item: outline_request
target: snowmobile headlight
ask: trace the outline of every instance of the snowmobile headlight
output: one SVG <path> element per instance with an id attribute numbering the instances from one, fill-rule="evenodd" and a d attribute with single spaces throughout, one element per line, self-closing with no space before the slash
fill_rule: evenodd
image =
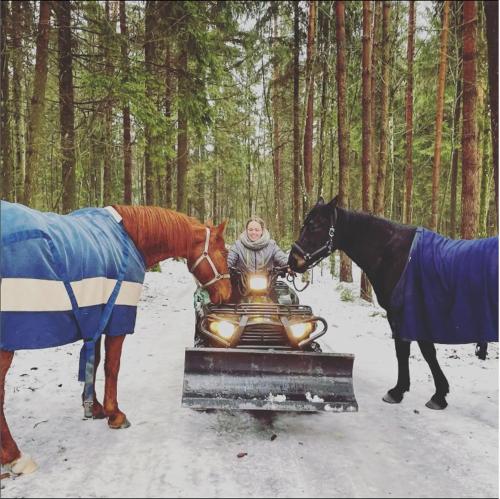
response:
<path id="1" fill-rule="evenodd" d="M 310 322 L 307 322 L 303 323 L 298 323 L 292 324 L 290 325 L 290 329 L 293 335 L 296 339 L 299 339 L 311 333 L 313 329 L 313 324 Z"/>
<path id="2" fill-rule="evenodd" d="M 249 279 L 248 284 L 250 289 L 254 291 L 263 291 L 267 289 L 268 285 L 268 280 L 266 276 L 256 275 L 252 275 L 254 276 L 249 276 Z"/>
<path id="3" fill-rule="evenodd" d="M 209 326 L 210 330 L 214 333 L 225 339 L 230 339 L 233 335 L 236 329 L 235 325 L 228 321 L 212 321 Z"/>

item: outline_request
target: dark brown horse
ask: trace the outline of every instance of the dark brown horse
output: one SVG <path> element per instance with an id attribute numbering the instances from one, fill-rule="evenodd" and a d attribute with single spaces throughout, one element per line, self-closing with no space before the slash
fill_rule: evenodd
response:
<path id="1" fill-rule="evenodd" d="M 498 341 L 498 237 L 468 241 L 447 239 L 431 231 L 413 226 L 403 225 L 365 213 L 351 211 L 337 206 L 337 197 L 327 204 L 321 197 L 305 219 L 298 241 L 293 244 L 288 263 L 294 271 L 303 272 L 337 249 L 344 251 L 367 275 L 375 291 L 379 303 L 387 312 L 387 318 L 393 332 L 398 366 L 397 384 L 384 395 L 383 400 L 389 403 L 399 403 L 410 388 L 409 357 L 411 341 L 416 341 L 433 375 L 436 391 L 426 405 L 432 409 L 443 409 L 447 406 L 446 397 L 449 391 L 449 384 L 438 363 L 434 343 L 455 344 Z"/>
<path id="2" fill-rule="evenodd" d="M 59 234 L 51 230 L 59 225 L 64 225 L 73 232 L 72 237 L 80 240 L 89 237 L 97 250 L 96 259 L 108 248 L 119 255 L 121 250 L 108 241 L 110 230 L 120 230 L 133 253 L 136 249 L 141 268 L 135 270 L 140 282 L 124 283 L 117 290 L 116 307 L 123 306 L 132 317 L 127 328 L 120 331 L 120 321 L 111 317 L 102 332 L 105 336 L 105 387 L 103 405 L 97 400 L 94 386 L 96 369 L 100 361 L 100 333 L 91 344 L 93 360 L 91 368 L 90 393 L 86 416 L 101 419 L 107 418 L 109 427 L 114 429 L 125 428 L 130 425 L 124 412 L 119 409 L 117 398 L 117 383 L 123 342 L 127 333 L 131 333 L 135 324 L 135 309 L 125 302 L 134 294 L 137 305 L 145 269 L 171 257 L 185 258 L 189 269 L 201 285 L 205 286 L 213 303 L 229 300 L 231 289 L 226 260 L 227 254 L 223 237 L 225 222 L 216 227 L 203 225 L 195 219 L 174 211 L 157 207 L 121 206 L 105 209 L 89 209 L 90 217 L 83 229 L 79 222 L 86 210 L 80 210 L 68 215 L 45 214 L 22 206 L 2 202 L 3 225 L 9 225 L 9 219 L 14 227 L 9 235 L 2 225 L 2 252 L 5 265 L 2 269 L 2 308 L 0 313 L 2 321 L 2 348 L 0 352 L 0 454 L 1 464 L 7 466 L 15 473 L 30 473 L 38 467 L 30 457 L 21 453 L 9 430 L 4 414 L 5 379 L 16 349 L 7 346 L 14 336 L 9 336 L 9 325 L 20 330 L 34 317 L 41 329 L 36 334 L 43 337 L 45 327 L 55 329 L 54 324 L 46 322 L 41 310 L 46 310 L 51 297 L 44 291 L 58 287 L 64 290 L 63 284 L 57 281 L 28 279 L 26 275 L 6 276 L 17 259 L 23 259 L 23 251 L 27 250 L 27 261 L 22 263 L 21 272 L 28 272 L 32 260 L 37 260 L 36 247 L 27 246 L 42 240 L 50 246 Z M 102 282 L 115 283 L 109 274 L 71 282 L 69 292 L 74 291 L 76 307 L 65 310 L 66 324 L 75 325 L 76 335 L 81 328 L 76 324 L 84 313 L 89 314 L 95 307 L 83 307 L 80 303 L 94 299 L 99 294 L 104 294 Z M 86 249 L 83 257 L 70 256 L 78 254 L 68 244 L 55 255 L 65 255 L 58 268 L 61 274 L 67 275 L 85 265 L 91 251 Z M 22 285 L 47 286 L 38 295 L 22 296 Z M 67 343 L 83 338 L 71 337 L 62 342 Z M 59 314 L 51 310 L 48 321 Z M 43 348 L 50 345 L 26 346 L 26 348 Z M 27 316 L 25 324 L 20 326 L 18 321 Z M 46 215 L 49 222 L 39 226 Z M 105 223 L 111 223 L 111 229 L 104 227 Z M 29 311 L 18 313 L 19 307 Z M 99 306 L 101 314 L 105 301 Z M 110 212 L 115 220 L 110 221 Z M 112 333 L 110 324 L 114 320 Z M 83 289 L 88 284 L 88 290 Z"/>

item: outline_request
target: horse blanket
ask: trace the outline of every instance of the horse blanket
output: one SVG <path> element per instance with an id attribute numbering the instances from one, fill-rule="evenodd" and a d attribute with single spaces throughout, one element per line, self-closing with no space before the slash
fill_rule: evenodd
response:
<path id="1" fill-rule="evenodd" d="M 418 227 L 409 254 L 406 267 L 391 296 L 391 305 L 389 317 L 394 338 L 405 340 L 429 341 L 434 343 L 457 344 L 484 342 L 498 342 L 498 278 L 498 237 L 472 240 L 453 240 L 421 227 Z"/>
<path id="2" fill-rule="evenodd" d="M 58 346 L 79 340 L 94 341 L 103 333 L 110 335 L 134 333 L 137 305 L 145 275 L 145 264 L 142 256 L 124 229 L 120 215 L 112 208 L 86 208 L 64 215 L 40 212 L 19 204 L 2 201 L 0 208 L 1 224 L 0 301 L 0 348 L 5 350 L 34 349 Z"/>

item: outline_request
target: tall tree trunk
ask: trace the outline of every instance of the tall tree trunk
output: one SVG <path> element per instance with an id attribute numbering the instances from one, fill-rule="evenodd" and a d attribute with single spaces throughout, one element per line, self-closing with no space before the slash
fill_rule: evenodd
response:
<path id="1" fill-rule="evenodd" d="M 34 187 L 34 179 L 36 178 L 39 161 L 40 144 L 43 114 L 45 106 L 45 94 L 47 78 L 47 71 L 50 13 L 52 1 L 46 0 L 41 0 L 36 49 L 35 73 L 34 77 L 30 116 L 28 124 L 28 140 L 26 158 L 26 172 L 24 186 L 23 204 L 30 205 L 32 202 Z"/>
<path id="2" fill-rule="evenodd" d="M 62 213 L 68 213 L 76 208 L 76 173 L 74 115 L 74 99 L 72 55 L 71 10 L 71 1 L 57 2 L 54 5 L 58 21 L 58 51 L 59 73 L 59 94 L 62 172 L 62 184 Z"/>
<path id="3" fill-rule="evenodd" d="M 154 101 L 153 92 L 152 80 L 153 72 L 153 66 L 155 54 L 154 30 L 155 2 L 151 0 L 146 0 L 145 25 L 145 40 L 144 44 L 145 56 L 146 82 L 146 96 L 150 105 Z M 145 141 L 144 159 L 145 169 L 146 204 L 151 205 L 155 205 L 155 189 L 154 152 L 154 147 L 153 128 L 150 123 L 150 117 L 146 122 L 144 127 Z"/>
<path id="4" fill-rule="evenodd" d="M 124 187 L 124 196 L 123 200 L 124 204 L 128 205 L 132 204 L 132 174 L 133 174 L 131 134 L 131 129 L 130 108 L 127 101 L 123 106 L 122 110 L 123 120 L 123 135 Z M 122 69 L 124 76 L 123 81 L 127 82 L 129 78 L 128 42 L 128 33 L 126 13 L 126 1 L 120 0 L 119 4 L 121 43 Z"/>
<path id="5" fill-rule="evenodd" d="M 109 85 L 104 106 L 104 150 L 103 187 L 103 205 L 110 205 L 112 202 L 112 171 L 113 149 L 112 116 L 113 118 L 113 97 L 110 83 Z M 104 56 L 105 72 L 109 83 L 113 73 L 113 67 L 111 61 L 111 52 L 110 48 L 111 42 L 111 35 L 113 32 L 111 15 L 110 10 L 110 0 L 105 0 L 105 12 L 106 26 L 105 35 L 103 40 L 104 46 Z"/>
<path id="6" fill-rule="evenodd" d="M 299 97 L 300 71 L 299 63 L 300 45 L 299 14 L 299 6 L 298 2 L 294 2 L 294 42 L 293 85 L 293 233 L 297 236 L 300 228 L 300 144 Z"/>
<path id="7" fill-rule="evenodd" d="M 476 62 L 477 54 L 476 42 L 477 20 L 477 10 L 476 1 L 466 1 L 464 5 L 463 70 L 463 118 L 462 141 L 462 212 L 461 235 L 462 239 L 471 239 L 476 236 L 478 220 L 478 168 L 477 145 L 477 114 L 476 110 L 477 100 Z"/>
<path id="8" fill-rule="evenodd" d="M 318 168 L 318 180 L 317 197 L 319 198 L 323 194 L 325 169 L 325 157 L 326 147 L 325 130 L 327 125 L 328 103 L 328 92 L 330 75 L 329 72 L 330 42 L 330 20 L 332 17 L 332 4 L 329 4 L 327 13 L 319 9 L 318 18 L 318 23 L 320 28 L 322 48 L 321 47 L 322 67 L 321 111 L 320 116 L 319 149 Z"/>
<path id="9" fill-rule="evenodd" d="M 188 130 L 187 99 L 189 98 L 187 89 L 188 79 L 188 54 L 187 43 L 183 43 L 180 49 L 179 60 L 179 67 L 178 92 L 179 96 L 178 113 L 177 159 L 177 211 L 185 212 L 187 206 L 185 192 L 187 171 L 188 169 Z"/>
<path id="10" fill-rule="evenodd" d="M 211 216 L 214 224 L 218 223 L 217 214 L 218 213 L 219 201 L 218 193 L 220 188 L 218 180 L 218 161 L 217 161 L 219 150 L 217 141 L 216 137 L 214 147 L 214 156 L 216 159 L 213 166 L 212 175 L 212 188 L 211 192 L 212 196 L 212 203 Z"/>
<path id="11" fill-rule="evenodd" d="M 479 221 L 478 237 L 487 237 L 487 226 L 488 210 L 490 202 L 491 180 L 493 171 L 489 156 L 489 139 L 490 139 L 488 123 L 488 108 L 485 104 L 484 109 L 484 115 L 482 120 L 484 128 L 483 129 L 481 149 L 482 147 L 482 161 L 480 162 L 481 174 L 481 189 L 480 198 Z"/>
<path id="12" fill-rule="evenodd" d="M 172 142 L 174 135 L 169 132 L 166 137 L 167 143 L 167 149 L 165 171 L 166 171 L 165 182 L 165 204 L 167 208 L 173 208 L 173 177 L 175 165 L 175 161 L 173 157 L 173 152 L 174 146 Z M 169 125 L 172 120 L 172 109 L 171 111 L 174 88 L 173 90 L 173 81 L 171 55 L 171 43 L 169 39 L 166 40 L 165 61 L 165 116 Z"/>
<path id="13" fill-rule="evenodd" d="M 413 65 L 414 51 L 415 29 L 415 2 L 409 2 L 408 34 L 407 51 L 407 75 L 406 98 L 405 114 L 406 122 L 406 170 L 405 174 L 406 178 L 406 188 L 404 204 L 404 223 L 408 224 L 412 224 L 412 216 L 413 206 L 412 202 L 413 184 Z"/>
<path id="14" fill-rule="evenodd" d="M 313 181 L 313 135 L 314 107 L 314 70 L 315 44 L 316 18 L 316 0 L 309 0 L 309 17 L 307 43 L 306 73 L 307 108 L 304 135 L 304 181 L 306 198 L 303 209 L 306 213 L 312 205 Z"/>
<path id="15" fill-rule="evenodd" d="M 362 130 L 362 203 L 363 212 L 372 212 L 371 179 L 371 142 L 372 138 L 371 103 L 371 25 L 372 9 L 370 0 L 363 0 L 363 25 L 362 48 L 362 113 L 363 117 Z M 371 286 L 366 274 L 362 273 L 361 280 L 361 297 L 367 301 L 372 301 L 372 297 Z"/>
<path id="16" fill-rule="evenodd" d="M 9 92 L 10 88 L 9 61 L 9 52 L 7 36 L 9 29 L 10 19 L 8 2 L 2 2 L 1 5 L 0 17 L 2 21 L 0 54 L 1 56 L 1 114 L 2 132 L 1 141 L 2 152 L 1 175 L 2 188 L 1 193 L 3 198 L 11 201 L 14 199 L 13 192 L 13 184 L 12 180 L 13 174 L 13 160 L 10 129 L 11 115 L 9 108 Z"/>
<path id="17" fill-rule="evenodd" d="M 371 36 L 372 40 L 371 61 L 371 81 L 370 85 L 371 91 L 371 117 L 372 127 L 371 150 L 371 175 L 375 186 L 377 179 L 377 148 L 380 138 L 376 130 L 379 130 L 377 120 L 377 111 L 380 111 L 380 106 L 377 106 L 381 99 L 380 90 L 377 84 L 382 79 L 377 77 L 378 72 L 377 69 L 380 65 L 382 38 L 382 11 L 383 1 L 375 1 L 375 11 L 373 16 L 372 31 Z"/>
<path id="18" fill-rule="evenodd" d="M 337 106 L 338 119 L 339 165 L 339 197 L 338 202 L 340 207 L 349 208 L 349 161 L 348 157 L 349 145 L 349 132 L 346 119 L 346 88 L 347 76 L 345 56 L 345 1 L 336 1 L 336 30 L 337 52 L 337 65 L 336 69 L 338 105 Z M 351 261 L 344 252 L 340 252 L 340 281 L 347 282 L 352 282 L 352 266 Z"/>
<path id="19" fill-rule="evenodd" d="M 378 157 L 376 192 L 374 202 L 374 213 L 379 216 L 384 216 L 385 200 L 385 189 L 387 165 L 388 133 L 389 102 L 390 68 L 390 48 L 389 35 L 390 13 L 390 3 L 384 0 L 383 5 L 382 42 L 383 46 L 382 73 L 381 117 L 380 118 L 380 139 Z"/>
<path id="20" fill-rule="evenodd" d="M 452 164 L 450 194 L 450 237 L 455 239 L 457 225 L 456 218 L 457 196 L 458 172 L 459 150 L 459 144 L 456 138 L 452 154 Z M 460 125 L 461 106 L 462 98 L 462 76 L 460 70 L 457 80 L 454 113 L 454 137 L 458 137 Z"/>
<path id="21" fill-rule="evenodd" d="M 499 205 L 498 196 L 499 198 L 498 163 L 498 98 L 499 100 L 498 90 L 498 14 L 499 5 L 497 1 L 483 1 L 485 7 L 486 15 L 487 42 L 488 48 L 488 70 L 489 92 L 490 115 L 491 121 L 492 147 L 495 189 L 496 221 L 496 225 L 498 229 Z"/>
<path id="22" fill-rule="evenodd" d="M 451 238 L 456 238 L 457 222 L 457 199 L 458 177 L 459 154 L 460 150 L 459 143 L 460 123 L 462 96 L 463 46 L 463 3 L 454 3 L 455 11 L 455 31 L 457 63 L 455 75 L 456 81 L 456 87 L 454 105 L 453 145 L 453 149 L 451 161 L 450 204 L 450 229 L 449 233 Z"/>
<path id="23" fill-rule="evenodd" d="M 25 145 L 24 134 L 24 115 L 22 111 L 23 107 L 24 93 L 23 89 L 24 87 L 22 65 L 22 43 L 21 34 L 25 33 L 25 29 L 23 17 L 21 10 L 22 6 L 22 2 L 14 1 L 12 4 L 12 26 L 17 27 L 12 32 L 12 40 L 13 50 L 12 55 L 13 79 L 14 130 L 15 152 L 14 179 L 14 201 L 21 201 L 24 181 L 25 167 L 25 162 L 24 149 Z"/>
<path id="24" fill-rule="evenodd" d="M 281 154 L 282 148 L 280 126 L 279 116 L 280 108 L 279 88 L 280 72 L 279 63 L 276 52 L 273 67 L 274 74 L 272 92 L 273 126 L 273 160 L 275 213 L 277 230 L 277 237 L 280 238 L 284 235 L 284 203 L 283 182 L 281 170 Z M 273 21 L 273 45 L 277 43 L 276 41 L 279 35 L 278 22 L 278 14 L 275 13 Z"/>
<path id="25" fill-rule="evenodd" d="M 450 2 L 446 0 L 443 5 L 443 17 L 440 44 L 440 56 L 436 102 L 435 142 L 434 148 L 432 194 L 431 216 L 430 229 L 436 231 L 438 228 L 439 198 L 440 170 L 442 139 L 443 114 L 444 106 L 444 96 L 446 76 L 447 54 L 448 28 L 449 8 Z"/>

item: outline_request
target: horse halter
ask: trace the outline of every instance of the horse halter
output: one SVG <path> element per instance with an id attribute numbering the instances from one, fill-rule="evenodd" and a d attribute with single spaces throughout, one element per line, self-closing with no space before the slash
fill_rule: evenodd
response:
<path id="1" fill-rule="evenodd" d="M 306 263 L 306 268 L 309 269 L 319 263 L 323 259 L 328 256 L 333 252 L 333 239 L 335 234 L 336 212 L 336 208 L 334 208 L 331 214 L 330 223 L 330 227 L 328 233 L 328 239 L 326 243 L 312 253 L 306 252 L 296 241 L 292 245 L 292 249 L 298 252 L 304 259 Z M 301 236 L 304 231 L 304 229 L 302 229 Z"/>
<path id="2" fill-rule="evenodd" d="M 204 284 L 199 281 L 198 282 L 201 288 L 207 288 L 211 285 L 222 279 L 229 279 L 231 275 L 227 274 L 221 274 L 217 269 L 208 253 L 209 241 L 210 236 L 210 232 L 209 228 L 206 228 L 206 237 L 204 249 L 203 253 L 200 255 L 190 270 L 191 274 L 199 264 L 205 259 L 206 259 L 211 267 L 214 274 L 213 278 Z"/>

